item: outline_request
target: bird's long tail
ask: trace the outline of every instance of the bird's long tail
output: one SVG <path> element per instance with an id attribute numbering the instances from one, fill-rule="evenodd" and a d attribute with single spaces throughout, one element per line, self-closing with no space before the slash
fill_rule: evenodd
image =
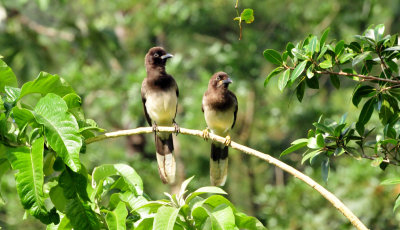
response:
<path id="1" fill-rule="evenodd" d="M 174 147 L 173 144 L 172 133 L 167 136 L 160 137 L 160 136 L 156 134 L 155 136 L 156 152 L 159 174 L 162 181 L 165 184 L 169 183 L 170 184 L 174 183 L 175 179 L 176 165 L 175 160 L 173 154 Z"/>
<path id="2" fill-rule="evenodd" d="M 220 144 L 212 143 L 211 146 L 210 167 L 210 176 L 211 184 L 215 186 L 223 186 L 225 183 L 227 177 L 228 163 L 228 147 Z"/>

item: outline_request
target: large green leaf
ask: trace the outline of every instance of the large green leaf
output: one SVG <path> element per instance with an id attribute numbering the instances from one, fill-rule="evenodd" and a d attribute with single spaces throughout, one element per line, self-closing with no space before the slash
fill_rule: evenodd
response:
<path id="1" fill-rule="evenodd" d="M 44 181 L 43 168 L 43 160 L 44 138 L 42 137 L 33 142 L 31 149 L 27 147 L 9 148 L 7 154 L 9 160 L 13 169 L 18 171 L 15 175 L 17 186 L 17 191 L 24 209 L 29 209 L 31 214 L 46 224 L 50 224 L 52 222 L 52 218 L 50 214 L 46 209 L 44 205 L 44 200 L 43 185 Z"/>
<path id="2" fill-rule="evenodd" d="M 192 193 L 188 195 L 185 201 L 186 204 L 188 204 L 193 198 L 202 194 L 208 193 L 217 194 L 227 194 L 224 190 L 218 187 L 212 186 L 205 186 L 207 187 L 202 187 L 196 190 Z"/>
<path id="3" fill-rule="evenodd" d="M 119 202 L 116 208 L 112 211 L 107 213 L 106 218 L 106 222 L 109 229 L 118 230 L 125 230 L 126 228 L 126 218 L 128 214 L 128 212 L 124 203 L 123 202 Z"/>
<path id="4" fill-rule="evenodd" d="M 275 64 L 281 66 L 283 62 L 282 58 L 280 54 L 280 53 L 272 49 L 268 49 L 264 51 L 263 54 L 266 59 L 273 64 Z"/>
<path id="5" fill-rule="evenodd" d="M 307 60 L 304 60 L 306 61 L 302 61 L 300 64 L 299 63 L 293 71 L 290 78 L 293 83 L 303 72 L 307 63 Z"/>
<path id="6" fill-rule="evenodd" d="M 161 206 L 158 210 L 154 218 L 153 229 L 153 230 L 157 230 L 161 229 L 166 230 L 173 230 L 176 220 L 177 217 L 180 209 L 173 207 L 165 206 Z"/>
<path id="7" fill-rule="evenodd" d="M 266 229 L 260 221 L 256 218 L 251 216 L 247 216 L 246 214 L 239 212 L 238 212 L 234 214 L 235 216 L 235 222 L 238 228 L 242 229 L 257 230 L 266 230 Z"/>
<path id="8" fill-rule="evenodd" d="M 99 166 L 94 169 L 92 175 L 92 187 L 95 187 L 94 188 L 98 185 L 99 181 L 103 180 L 110 176 L 117 175 L 122 177 L 128 185 L 131 191 L 135 193 L 137 195 L 141 195 L 143 192 L 143 183 L 141 178 L 140 177 L 133 168 L 127 165 L 123 164 L 105 164 L 100 166 Z"/>
<path id="9" fill-rule="evenodd" d="M 288 154 L 293 152 L 306 146 L 307 146 L 308 142 L 308 139 L 300 139 L 303 140 L 299 142 L 295 144 L 294 144 L 285 150 L 280 154 L 280 158 L 281 157 Z"/>
<path id="10" fill-rule="evenodd" d="M 35 80 L 31 81 L 28 82 L 23 85 L 21 89 L 21 94 L 19 98 L 20 99 L 29 94 L 35 93 L 39 93 L 43 95 L 45 95 L 49 93 L 53 93 L 58 95 L 62 97 L 70 93 L 74 93 L 74 91 L 71 86 L 67 85 L 69 84 L 65 82 L 65 80 L 56 75 L 52 75 L 48 73 L 44 72 L 41 72 Z"/>
<path id="11" fill-rule="evenodd" d="M 66 207 L 66 215 L 70 221 L 71 224 L 75 230 L 96 230 L 100 229 L 100 224 L 95 212 L 91 209 L 90 205 L 81 201 L 78 197 L 74 199 L 70 199 L 67 204 Z"/>
<path id="12" fill-rule="evenodd" d="M 4 61 L 0 59 L 0 93 L 4 93 L 5 91 L 4 87 L 7 86 L 17 87 L 18 86 L 16 77 L 12 70 Z"/>
<path id="13" fill-rule="evenodd" d="M 217 226 L 216 229 L 229 230 L 234 229 L 235 227 L 235 219 L 234 214 L 232 209 L 229 205 L 223 204 L 221 204 L 212 210 L 212 214 L 215 218 L 211 218 L 212 226 Z"/>
<path id="14" fill-rule="evenodd" d="M 15 122 L 18 126 L 20 130 L 27 124 L 33 121 L 35 121 L 35 119 L 34 115 L 31 110 L 30 110 L 23 108 L 14 107 L 12 111 L 13 117 Z"/>
<path id="15" fill-rule="evenodd" d="M 364 105 L 360 113 L 358 122 L 363 125 L 365 125 L 370 119 L 372 115 L 374 108 L 374 107 L 376 103 L 376 98 L 370 98 Z"/>
<path id="16" fill-rule="evenodd" d="M 80 149 L 82 145 L 82 141 L 78 132 L 79 130 L 77 122 L 73 115 L 68 112 L 68 108 L 64 100 L 60 97 L 52 93 L 48 93 L 45 97 L 41 98 L 34 109 L 36 121 L 40 124 L 44 125 L 45 129 L 45 135 L 48 143 L 51 147 L 73 171 L 78 172 L 81 168 L 79 156 Z"/>
<path id="17" fill-rule="evenodd" d="M 369 85 L 359 85 L 355 90 L 353 94 L 352 101 L 353 104 L 357 107 L 361 100 L 361 99 L 366 97 L 370 97 L 376 94 L 376 89 L 373 87 Z"/>
<path id="18" fill-rule="evenodd" d="M 62 173 L 59 178 L 59 185 L 63 188 L 64 196 L 69 199 L 75 198 L 77 194 L 78 194 L 80 198 L 86 201 L 89 201 L 89 199 L 86 188 L 87 188 L 87 178 L 83 175 L 79 173 L 76 173 L 72 171 L 68 168 L 66 168 Z"/>
<path id="19" fill-rule="evenodd" d="M 64 191 L 62 187 L 58 185 L 56 186 L 51 188 L 49 195 L 52 202 L 58 211 L 65 213 L 65 211 L 66 205 L 68 201 L 64 194 Z"/>
<path id="20" fill-rule="evenodd" d="M 290 69 L 286 69 L 288 70 L 285 70 L 279 78 L 278 83 L 278 87 L 280 91 L 284 91 L 283 90 L 286 86 L 289 80 L 290 73 Z"/>

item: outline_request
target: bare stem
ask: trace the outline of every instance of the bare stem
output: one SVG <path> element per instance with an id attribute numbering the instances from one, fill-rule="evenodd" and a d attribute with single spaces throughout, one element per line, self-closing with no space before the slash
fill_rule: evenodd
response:
<path id="1" fill-rule="evenodd" d="M 366 230 L 368 229 L 352 212 L 349 208 L 345 205 L 333 194 L 327 190 L 322 186 L 306 175 L 302 173 L 294 168 L 279 160 L 269 155 L 232 141 L 230 145 L 233 149 L 236 149 L 250 155 L 252 155 L 280 168 L 285 171 L 304 182 L 317 191 L 326 199 L 348 219 L 357 229 L 362 230 Z M 115 138 L 123 136 L 133 135 L 153 132 L 152 127 L 141 127 L 134 129 L 128 130 L 124 130 L 113 132 L 103 134 L 86 140 L 86 144 L 88 144 L 99 141 L 111 138 Z M 186 135 L 191 135 L 203 138 L 203 132 L 199 130 L 195 130 L 183 128 L 180 128 L 180 133 Z M 225 142 L 225 138 L 214 134 L 210 133 L 209 138 L 213 141 L 223 143 Z M 176 129 L 173 127 L 158 127 L 158 132 L 166 132 L 173 133 Z"/>

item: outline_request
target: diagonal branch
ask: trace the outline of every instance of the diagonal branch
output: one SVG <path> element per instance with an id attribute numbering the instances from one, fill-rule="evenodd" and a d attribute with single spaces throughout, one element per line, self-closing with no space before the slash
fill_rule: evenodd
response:
<path id="1" fill-rule="evenodd" d="M 350 209 L 346 206 L 333 194 L 327 190 L 322 186 L 316 182 L 311 178 L 292 167 L 281 161 L 269 155 L 242 145 L 232 141 L 230 145 L 233 149 L 239 150 L 247 154 L 252 155 L 280 168 L 285 171 L 289 173 L 295 177 L 301 180 L 320 193 L 324 197 L 348 219 L 357 229 L 362 230 L 367 230 L 368 228 L 354 215 Z M 86 140 L 86 144 L 88 144 L 99 141 L 111 138 L 115 138 L 123 136 L 133 135 L 147 133 L 152 133 L 153 131 L 152 127 L 141 127 L 134 129 L 128 130 L 124 130 L 113 132 L 103 134 Z M 199 130 L 195 130 L 183 128 L 180 128 L 180 133 L 186 135 L 191 135 L 203 138 L 203 132 Z M 214 134 L 210 133 L 209 138 L 213 141 L 223 143 L 225 142 L 225 138 Z M 168 132 L 173 133 L 175 129 L 174 127 L 158 127 L 158 132 Z"/>

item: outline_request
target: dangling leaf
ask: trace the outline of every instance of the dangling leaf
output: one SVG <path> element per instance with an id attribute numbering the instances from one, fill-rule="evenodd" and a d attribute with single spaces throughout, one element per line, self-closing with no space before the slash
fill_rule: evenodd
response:
<path id="1" fill-rule="evenodd" d="M 0 93 L 4 93 L 5 92 L 4 87 L 7 86 L 16 87 L 18 86 L 16 77 L 12 70 L 4 61 L 0 59 Z"/>
<path id="2" fill-rule="evenodd" d="M 126 228 L 126 218 L 128 214 L 128 212 L 124 203 L 123 202 L 119 202 L 117 206 L 113 211 L 107 212 L 106 218 L 106 222 L 109 229 L 118 230 L 125 230 Z"/>
<path id="3" fill-rule="evenodd" d="M 95 212 L 91 209 L 90 205 L 87 204 L 83 202 L 78 198 L 74 198 L 76 199 L 70 199 L 67 204 L 66 207 L 66 215 L 70 221 L 71 224 L 75 230 L 96 230 L 100 229 L 100 224 Z"/>
<path id="4" fill-rule="evenodd" d="M 29 209 L 31 214 L 46 224 L 53 222 L 51 215 L 46 209 L 44 205 L 44 200 L 43 185 L 44 181 L 43 168 L 43 160 L 44 138 L 42 137 L 33 142 L 31 149 L 27 147 L 9 148 L 7 154 L 9 160 L 13 169 L 18 171 L 15 175 L 17 186 L 17 191 L 24 209 Z M 55 215 L 59 215 L 55 213 Z"/>

